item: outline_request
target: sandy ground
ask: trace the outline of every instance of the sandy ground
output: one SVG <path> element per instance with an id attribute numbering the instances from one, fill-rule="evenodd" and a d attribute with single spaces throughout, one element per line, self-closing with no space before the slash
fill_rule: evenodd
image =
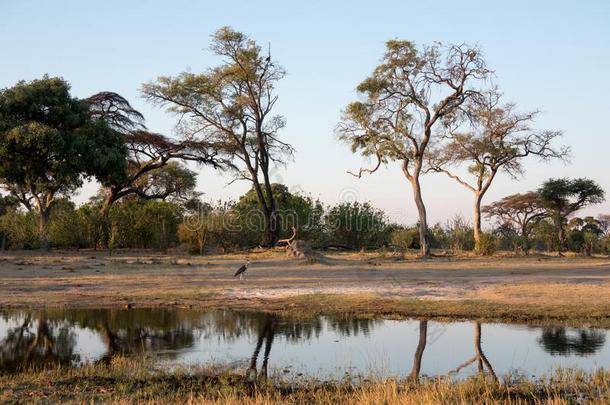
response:
<path id="1" fill-rule="evenodd" d="M 398 259 L 390 255 L 370 254 L 334 254 L 317 263 L 286 259 L 278 252 L 251 253 L 247 255 L 252 262 L 244 280 L 234 279 L 233 273 L 245 261 L 246 255 L 204 256 L 168 256 L 134 252 L 113 254 L 92 252 L 56 252 L 45 255 L 29 252 L 9 252 L 0 257 L 0 308 L 55 306 L 82 307 L 138 305 L 143 306 L 171 305 L 192 306 L 220 306 L 232 300 L 243 302 L 279 299 L 307 294 L 365 294 L 373 297 L 430 300 L 479 300 L 515 304 L 537 304 L 551 302 L 555 304 L 578 305 L 610 303 L 610 258 L 558 258 L 540 256 L 524 258 L 508 257 L 478 258 L 435 258 L 426 262 Z"/>

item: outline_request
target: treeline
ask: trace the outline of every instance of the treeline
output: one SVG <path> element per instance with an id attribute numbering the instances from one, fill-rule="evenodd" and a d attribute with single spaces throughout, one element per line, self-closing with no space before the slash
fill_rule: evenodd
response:
<path id="1" fill-rule="evenodd" d="M 264 230 L 264 215 L 258 208 L 255 190 L 251 190 L 234 202 L 203 203 L 197 198 L 186 199 L 148 200 L 135 197 L 124 200 L 112 206 L 106 220 L 100 216 L 100 209 L 103 202 L 99 196 L 78 207 L 66 197 L 57 201 L 49 220 L 49 239 L 51 247 L 63 249 L 150 249 L 163 252 L 174 249 L 195 254 L 230 252 L 259 246 Z M 283 184 L 273 184 L 273 190 L 279 205 L 278 216 L 281 238 L 289 238 L 297 229 L 299 238 L 306 240 L 316 249 L 388 249 L 399 252 L 416 251 L 420 250 L 418 226 L 404 226 L 391 222 L 382 210 L 377 209 L 369 203 L 345 202 L 329 206 L 303 193 L 291 193 Z M 568 250 L 579 254 L 610 253 L 610 214 L 597 217 L 573 217 L 565 223 L 565 240 L 562 247 L 556 225 L 548 208 L 542 208 L 538 193 L 532 192 L 508 197 L 483 208 L 486 215 L 496 223 L 483 234 L 483 254 L 491 254 L 498 250 L 527 254 L 532 251 L 547 251 Z M 8 196 L 0 199 L 0 235 L 3 249 L 38 249 L 39 245 L 37 219 L 34 214 L 20 209 Z M 458 215 L 443 223 L 438 223 L 429 228 L 429 240 L 432 248 L 443 254 L 459 254 L 475 250 L 474 228 L 470 222 Z M 105 242 L 103 229 L 106 223 L 109 237 Z"/>
<path id="2" fill-rule="evenodd" d="M 399 166 L 412 189 L 419 222 L 412 228 L 389 223 L 384 213 L 365 203 L 343 203 L 329 207 L 307 196 L 289 193 L 285 187 L 271 183 L 271 168 L 288 164 L 295 150 L 281 135 L 287 119 L 274 113 L 279 83 L 286 71 L 251 38 L 226 26 L 213 33 L 210 49 L 222 62 L 199 73 L 186 72 L 173 76 L 162 76 L 141 85 L 140 94 L 149 103 L 163 108 L 177 118 L 174 138 L 148 130 L 143 115 L 118 93 L 103 91 L 82 99 L 72 96 L 69 83 L 61 77 L 44 77 L 0 90 L 0 186 L 3 190 L 0 235 L 3 248 L 151 248 L 164 250 L 181 244 L 199 252 L 262 245 L 270 248 L 296 233 L 315 247 L 335 246 L 356 249 L 386 246 L 419 250 L 422 257 L 430 256 L 432 248 L 470 250 L 482 255 L 507 247 L 527 253 L 532 249 L 574 250 L 589 253 L 602 250 L 607 233 L 603 219 L 573 217 L 581 208 L 604 201 L 604 191 L 591 179 L 550 179 L 534 192 L 510 196 L 486 207 L 483 201 L 491 185 L 503 173 L 515 179 L 523 174 L 525 158 L 568 160 L 570 147 L 558 144 L 562 131 L 534 128 L 538 111 L 522 112 L 491 83 L 492 72 L 479 49 L 465 44 L 417 46 L 411 41 L 389 40 L 381 62 L 357 87 L 360 99 L 345 106 L 335 134 L 355 152 L 375 161 L 376 165 L 351 173 L 358 177 L 376 172 L 383 164 Z M 473 193 L 472 221 L 457 220 L 430 227 L 421 185 L 424 174 L 443 173 Z M 201 204 L 195 191 L 197 175 L 188 165 L 205 166 L 251 185 L 251 191 L 234 203 Z M 90 202 L 77 208 L 68 199 L 88 179 L 100 184 L 100 193 Z M 483 217 L 491 219 L 494 227 L 483 227 Z"/>

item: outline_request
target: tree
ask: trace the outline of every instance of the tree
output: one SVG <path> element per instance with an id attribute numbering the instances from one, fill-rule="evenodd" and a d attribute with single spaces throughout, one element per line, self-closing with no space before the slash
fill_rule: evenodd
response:
<path id="1" fill-rule="evenodd" d="M 527 193 L 510 195 L 488 205 L 482 208 L 482 212 L 489 218 L 497 218 L 500 223 L 508 223 L 513 225 L 518 229 L 521 241 L 520 245 L 526 255 L 529 251 L 529 242 L 535 221 L 542 219 L 547 215 L 545 204 L 540 195 L 536 192 L 529 192 Z"/>
<path id="2" fill-rule="evenodd" d="M 605 192 L 595 181 L 584 178 L 571 179 L 567 178 L 563 178 L 555 179 L 551 178 L 542 184 L 538 191 L 554 223 L 558 238 L 558 251 L 561 256 L 565 247 L 566 239 L 565 227 L 567 223 L 567 218 L 575 212 L 589 205 L 601 203 L 605 200 Z"/>
<path id="3" fill-rule="evenodd" d="M 127 100 L 118 94 L 111 92 L 100 92 L 86 99 L 91 117 L 104 122 L 122 135 L 127 153 L 125 164 L 106 173 L 105 177 L 100 180 L 104 189 L 104 195 L 100 210 L 103 218 L 107 218 L 110 207 L 116 202 L 126 197 L 133 196 L 148 200 L 155 199 L 166 199 L 172 196 L 181 197 L 192 191 L 195 186 L 195 173 L 175 161 L 192 161 L 217 168 L 222 166 L 215 151 L 206 142 L 184 141 L 177 141 L 156 133 L 149 132 L 144 125 L 144 116 L 133 108 Z"/>
<path id="4" fill-rule="evenodd" d="M 430 247 L 428 242 L 427 215 L 420 184 L 420 177 L 424 169 L 424 162 L 429 146 L 437 137 L 433 134 L 444 118 L 452 114 L 465 102 L 480 93 L 474 86 L 475 82 L 486 79 L 490 73 L 478 49 L 464 45 L 455 45 L 444 47 L 439 44 L 419 49 L 410 41 L 391 40 L 386 43 L 387 49 L 382 62 L 367 79 L 356 88 L 367 100 L 350 103 L 345 110 L 338 128 L 339 138 L 350 145 L 353 152 L 359 151 L 364 156 L 374 156 L 378 161 L 373 169 L 361 169 L 356 176 L 377 171 L 381 164 L 396 161 L 401 162 L 402 172 L 411 185 L 419 216 L 420 251 L 423 258 L 430 256 Z"/>
<path id="5" fill-rule="evenodd" d="M 87 103 L 70 95 L 70 86 L 64 79 L 45 76 L 41 79 L 28 82 L 21 81 L 11 88 L 0 91 L 0 183 L 29 210 L 36 211 L 39 217 L 40 248 L 48 249 L 48 223 L 53 203 L 58 195 L 69 193 L 81 185 L 84 176 L 103 177 L 114 168 L 124 167 L 125 151 L 120 135 L 102 121 L 90 119 Z"/>
<path id="6" fill-rule="evenodd" d="M 482 200 L 499 171 L 507 172 L 512 178 L 516 178 L 523 173 L 522 159 L 531 156 L 537 156 L 544 161 L 553 158 L 565 159 L 569 153 L 569 147 L 553 147 L 553 141 L 562 135 L 559 131 L 536 131 L 530 126 L 539 112 L 518 113 L 514 104 L 501 104 L 501 95 L 495 88 L 478 97 L 470 99 L 463 108 L 445 120 L 445 136 L 450 140 L 428 155 L 429 171 L 444 173 L 472 192 L 474 196 L 474 227 L 475 250 L 481 251 L 481 210 Z M 469 164 L 468 171 L 473 178 L 472 182 L 456 174 L 453 168 L 465 162 Z"/>
<path id="7" fill-rule="evenodd" d="M 293 153 L 293 147 L 279 139 L 278 133 L 285 125 L 284 117 L 271 114 L 279 97 L 275 93 L 275 84 L 285 76 L 285 71 L 249 37 L 228 27 L 220 28 L 213 36 L 211 48 L 214 53 L 224 59 L 222 64 L 201 74 L 183 73 L 176 77 L 159 77 L 157 81 L 143 85 L 142 91 L 146 99 L 158 105 L 163 106 L 180 117 L 179 128 L 185 139 L 201 140 L 213 145 L 230 159 L 236 180 L 246 180 L 251 182 L 255 190 L 260 207 L 266 219 L 263 245 L 274 245 L 278 239 L 277 206 L 271 188 L 270 169 L 272 164 L 284 164 Z"/>

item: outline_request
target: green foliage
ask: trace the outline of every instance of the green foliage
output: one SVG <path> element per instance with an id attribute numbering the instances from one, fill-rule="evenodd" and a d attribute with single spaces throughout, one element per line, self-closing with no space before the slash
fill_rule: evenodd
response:
<path id="1" fill-rule="evenodd" d="M 475 245 L 473 228 L 462 216 L 456 215 L 446 223 L 445 231 L 447 238 L 447 247 L 455 253 L 460 253 L 465 250 L 473 250 Z"/>
<path id="2" fill-rule="evenodd" d="M 110 227 L 110 248 L 148 248 L 164 250 L 178 243 L 178 227 L 182 220 L 182 214 L 179 206 L 171 202 L 154 200 L 146 201 L 132 199 L 113 205 L 109 213 Z"/>
<path id="3" fill-rule="evenodd" d="M 558 235 L 555 227 L 551 219 L 543 219 L 539 221 L 536 221 L 532 227 L 532 237 L 533 247 L 537 250 L 544 250 L 548 252 L 553 250 L 558 244 Z"/>
<path id="4" fill-rule="evenodd" d="M 24 192 L 38 201 L 37 207 L 40 217 L 40 234 L 42 248 L 47 244 L 47 231 L 46 222 L 55 197 L 59 193 L 67 193 L 81 185 L 83 176 L 94 176 L 105 177 L 108 173 L 125 166 L 125 149 L 121 136 L 106 125 L 104 121 L 94 119 L 90 116 L 87 103 L 70 96 L 70 85 L 61 78 L 52 78 L 45 76 L 41 79 L 28 82 L 20 81 L 15 86 L 0 91 L 0 182 L 11 191 Z"/>
<path id="5" fill-rule="evenodd" d="M 553 219 L 558 237 L 558 241 L 557 245 L 560 252 L 565 248 L 566 240 L 565 228 L 568 216 L 577 211 L 589 205 L 596 204 L 603 202 L 605 198 L 605 192 L 597 183 L 592 180 L 584 178 L 571 179 L 565 178 L 558 179 L 549 179 L 542 185 L 538 191 L 544 202 L 547 209 L 550 213 L 550 217 Z"/>
<path id="6" fill-rule="evenodd" d="M 86 220 L 75 208 L 74 203 L 64 198 L 55 201 L 49 223 L 49 238 L 52 246 L 66 249 L 71 248 L 82 248 L 87 246 L 87 242 L 83 232 L 86 228 Z"/>
<path id="7" fill-rule="evenodd" d="M 482 233 L 480 237 L 480 241 L 477 247 L 476 252 L 477 254 L 487 256 L 491 255 L 497 251 L 499 241 L 493 234 L 489 233 Z"/>
<path id="8" fill-rule="evenodd" d="M 0 217 L 0 233 L 6 234 L 6 247 L 12 249 L 36 249 L 39 247 L 39 243 L 37 221 L 36 217 L 33 213 L 17 211 L 9 211 Z"/>
<path id="9" fill-rule="evenodd" d="M 183 222 L 179 225 L 178 232 L 179 243 L 186 244 L 191 252 L 200 254 L 204 254 L 207 248 L 218 248 L 223 252 L 232 247 L 239 246 L 243 241 L 243 233 L 238 231 L 238 228 L 234 225 L 238 224 L 238 216 L 236 212 L 233 208 L 233 204 L 227 203 L 219 202 L 214 206 L 206 204 L 201 204 L 197 211 L 187 216 Z"/>
<path id="10" fill-rule="evenodd" d="M 320 201 L 301 193 L 291 193 L 285 185 L 273 183 L 271 187 L 277 206 L 279 238 L 289 238 L 293 234 L 292 227 L 297 228 L 298 238 L 307 240 L 313 245 L 320 245 L 323 236 L 324 226 L 323 215 L 324 209 Z M 265 231 L 265 217 L 260 208 L 258 197 L 255 189 L 251 188 L 247 193 L 243 195 L 233 207 L 238 216 L 238 222 L 233 224 L 239 226 L 243 240 L 249 245 L 255 245 L 260 241 Z M 267 199 L 266 193 L 263 187 L 263 193 Z"/>
<path id="11" fill-rule="evenodd" d="M 583 218 L 576 217 L 571 219 L 568 224 L 568 230 L 567 245 L 568 249 L 575 252 L 579 252 L 585 255 L 590 255 L 597 251 L 603 251 L 603 235 L 604 237 L 603 225 L 596 219 L 590 216 Z"/>
<path id="12" fill-rule="evenodd" d="M 123 165 L 125 151 L 120 136 L 109 129 L 103 122 L 91 120 L 85 103 L 69 95 L 70 86 L 63 79 L 46 77 L 30 82 L 19 82 L 13 87 L 0 91 L 0 163 L 0 178 L 6 184 L 18 186 L 28 190 L 33 186 L 41 191 L 52 190 L 69 190 L 80 185 L 81 175 L 94 175 L 102 174 L 114 167 Z"/>
<path id="13" fill-rule="evenodd" d="M 324 218 L 331 243 L 359 249 L 370 247 L 377 247 L 385 245 L 389 242 L 392 229 L 388 227 L 387 220 L 383 211 L 374 208 L 369 203 L 349 202 L 345 202 L 332 206 Z"/>
<path id="14" fill-rule="evenodd" d="M 403 228 L 405 227 L 401 227 L 396 229 L 391 233 L 390 238 L 390 243 L 403 251 L 406 251 L 410 249 L 419 249 L 419 236 L 418 229 L 415 227 Z"/>

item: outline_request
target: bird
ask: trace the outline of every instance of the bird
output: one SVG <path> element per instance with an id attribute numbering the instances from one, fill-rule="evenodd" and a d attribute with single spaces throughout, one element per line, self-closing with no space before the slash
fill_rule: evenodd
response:
<path id="1" fill-rule="evenodd" d="M 239 277 L 241 281 L 243 274 L 247 269 L 250 263 L 249 259 L 247 262 L 238 269 L 234 275 L 234 277 L 240 276 Z"/>

